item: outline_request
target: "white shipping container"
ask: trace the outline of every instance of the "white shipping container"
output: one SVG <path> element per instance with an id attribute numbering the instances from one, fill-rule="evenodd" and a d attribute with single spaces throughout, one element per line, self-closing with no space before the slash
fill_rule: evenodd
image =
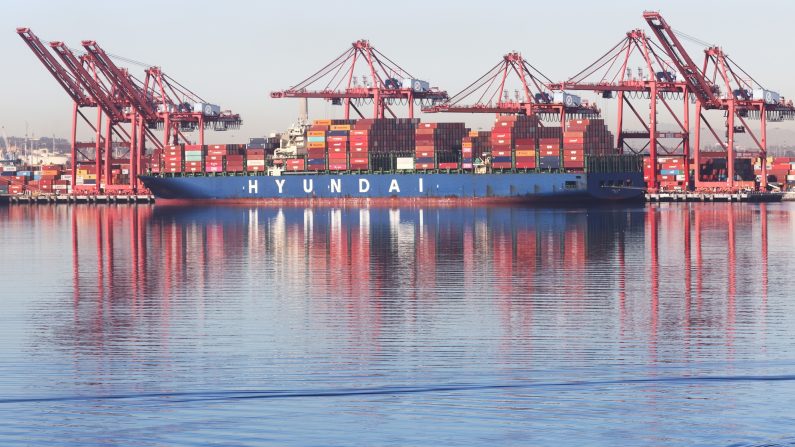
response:
<path id="1" fill-rule="evenodd" d="M 17 171 L 17 167 L 15 166 L 3 166 L 3 171 L 6 172 L 15 172 Z"/>
<path id="2" fill-rule="evenodd" d="M 62 180 L 71 180 L 72 178 L 71 174 L 63 174 L 65 175 L 61 175 L 60 178 Z"/>
<path id="3" fill-rule="evenodd" d="M 786 178 L 788 182 L 795 182 L 795 175 L 790 175 L 792 174 L 788 175 L 787 176 Z"/>
<path id="4" fill-rule="evenodd" d="M 560 91 L 556 91 L 558 92 L 554 92 L 553 98 L 555 103 L 561 103 L 569 107 L 580 106 L 582 101 L 579 96 Z"/>
<path id="5" fill-rule="evenodd" d="M 763 100 L 767 104 L 776 104 L 780 102 L 780 97 L 779 93 L 773 91 L 762 89 L 754 89 L 753 92 L 753 96 L 752 96 L 754 100 Z"/>
<path id="6" fill-rule="evenodd" d="M 684 181 L 685 179 L 685 175 L 681 174 L 683 175 L 676 175 L 676 180 L 679 181 Z"/>
<path id="7" fill-rule="evenodd" d="M 406 78 L 402 80 L 402 88 L 407 89 L 411 89 L 417 92 L 426 92 L 430 89 L 429 82 L 420 80 L 418 79 Z"/>
<path id="8" fill-rule="evenodd" d="M 129 170 L 127 169 L 122 169 L 122 171 L 121 171 L 123 175 L 127 175 L 129 174 Z"/>
<path id="9" fill-rule="evenodd" d="M 396 157 L 396 169 L 401 170 L 412 170 L 415 168 L 414 159 L 413 157 Z"/>
<path id="10" fill-rule="evenodd" d="M 194 103 L 193 108 L 193 113 L 202 113 L 206 116 L 216 116 L 220 115 L 220 106 L 214 104 L 204 103 Z"/>
<path id="11" fill-rule="evenodd" d="M 66 190 L 68 186 L 66 185 L 63 185 L 57 184 L 52 186 L 52 188 L 55 190 Z"/>
<path id="12" fill-rule="evenodd" d="M 247 160 L 246 163 L 247 166 L 263 166 L 265 165 L 265 161 L 263 160 Z"/>

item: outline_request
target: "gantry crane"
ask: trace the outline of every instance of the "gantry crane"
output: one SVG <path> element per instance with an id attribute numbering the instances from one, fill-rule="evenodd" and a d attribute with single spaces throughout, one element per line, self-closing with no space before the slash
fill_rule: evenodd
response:
<path id="1" fill-rule="evenodd" d="M 735 137 L 737 133 L 748 133 L 758 149 L 762 161 L 761 165 L 762 173 L 760 187 L 766 189 L 767 182 L 766 156 L 767 152 L 766 127 L 768 120 L 794 119 L 795 109 L 791 101 L 787 101 L 776 93 L 765 89 L 753 78 L 726 55 L 721 47 L 713 46 L 706 47 L 703 65 L 699 68 L 684 47 L 674 31 L 658 11 L 645 11 L 643 16 L 696 99 L 695 124 L 694 135 L 696 175 L 695 183 L 696 187 L 722 187 L 735 188 Z M 727 182 L 709 183 L 700 181 L 700 129 L 702 120 L 727 155 Z M 725 113 L 726 139 L 725 141 L 703 115 L 703 110 L 721 110 Z M 747 124 L 746 119 L 760 119 L 759 138 Z M 743 126 L 735 126 L 737 119 Z"/>
<path id="2" fill-rule="evenodd" d="M 99 193 L 103 178 L 106 190 L 137 190 L 141 187 L 137 178 L 141 171 L 147 140 L 155 147 L 189 141 L 183 133 L 199 129 L 199 144 L 204 144 L 204 129 L 223 130 L 238 128 L 242 122 L 240 116 L 209 103 L 167 75 L 158 67 L 151 66 L 145 70 L 145 81 L 139 81 L 125 69 L 117 66 L 108 54 L 93 41 L 82 41 L 86 53 L 78 56 L 62 42 L 52 42 L 48 45 L 61 61 L 56 58 L 29 28 L 18 28 L 17 32 L 74 101 L 71 138 L 72 156 L 72 179 L 76 178 L 78 155 L 90 159 L 81 149 L 93 148 L 97 174 L 95 191 Z M 114 134 L 118 140 L 115 145 L 127 148 L 130 162 L 129 185 L 110 185 Z M 76 142 L 79 115 L 94 132 L 95 141 L 89 144 Z M 92 123 L 83 112 L 83 108 L 97 108 L 97 118 Z M 154 136 L 151 129 L 165 129 L 162 142 Z M 129 124 L 130 130 L 126 130 L 123 124 Z"/>
<path id="3" fill-rule="evenodd" d="M 415 102 L 425 105 L 431 105 L 447 99 L 447 93 L 431 86 L 425 81 L 416 78 L 376 49 L 366 40 L 358 40 L 347 50 L 317 72 L 287 90 L 271 92 L 271 98 L 318 98 L 328 100 L 333 104 L 344 106 L 344 118 L 349 119 L 352 108 L 361 119 L 365 117 L 360 108 L 370 102 L 373 106 L 372 118 L 385 118 L 387 113 L 394 118 L 398 117 L 390 106 L 400 104 L 407 104 L 409 118 L 413 118 Z M 364 61 L 365 67 L 362 73 L 356 73 L 358 60 Z"/>
<path id="4" fill-rule="evenodd" d="M 101 136 L 102 129 L 101 122 L 102 111 L 98 106 L 97 100 L 90 95 L 71 72 L 63 67 L 37 36 L 28 28 L 17 28 L 17 32 L 55 79 L 67 93 L 73 101 L 73 106 L 71 136 L 71 147 L 72 179 L 76 178 L 76 169 L 78 154 L 88 159 L 87 154 L 83 153 L 82 149 L 94 148 L 97 170 L 101 170 L 101 158 L 100 153 L 102 145 Z M 76 139 L 77 135 L 78 115 L 92 130 L 96 136 L 96 141 L 92 144 L 77 143 Z M 97 114 L 98 118 L 96 123 L 92 122 L 82 111 L 87 108 L 97 108 Z M 99 181 L 96 188 L 99 188 Z"/>
<path id="5" fill-rule="evenodd" d="M 551 89 L 562 90 L 593 91 L 608 99 L 616 95 L 618 103 L 617 114 L 617 149 L 622 152 L 628 151 L 639 153 L 648 150 L 652 172 L 647 185 L 650 189 L 657 189 L 657 156 L 663 153 L 669 155 L 681 152 L 686 161 L 689 157 L 689 118 L 688 85 L 676 78 L 676 69 L 669 61 L 662 57 L 664 50 L 649 39 L 642 30 L 632 30 L 620 41 L 596 61 L 566 81 L 550 85 Z M 679 128 L 676 132 L 658 132 L 658 107 L 662 103 Z M 626 129 L 627 123 L 624 116 L 625 106 L 645 130 L 631 131 Z M 636 98 L 649 102 L 649 117 L 644 117 L 633 102 Z M 669 103 L 672 99 L 682 101 L 682 113 L 680 118 Z M 685 184 L 689 184 L 689 170 L 685 168 Z M 638 147 L 633 140 L 641 140 L 642 146 Z M 639 73 L 634 75 L 636 66 Z"/>
<path id="6" fill-rule="evenodd" d="M 599 110 L 594 106 L 582 103 L 579 97 L 560 91 L 553 91 L 547 87 L 552 81 L 530 64 L 517 52 L 510 52 L 481 77 L 443 103 L 422 109 L 428 113 L 482 113 L 535 115 L 541 118 L 559 121 L 564 127 L 566 118 L 595 117 L 599 116 Z M 519 79 L 519 86 L 513 99 L 506 88 L 513 75 Z"/>

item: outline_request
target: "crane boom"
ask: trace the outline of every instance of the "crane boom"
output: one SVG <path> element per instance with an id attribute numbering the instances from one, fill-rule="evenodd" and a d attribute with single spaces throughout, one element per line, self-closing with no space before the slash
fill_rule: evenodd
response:
<path id="1" fill-rule="evenodd" d="M 80 61 L 68 47 L 62 42 L 51 42 L 50 45 L 58 55 L 67 67 L 94 99 L 98 105 L 108 117 L 114 121 L 119 122 L 123 121 L 124 117 L 119 108 L 110 94 L 85 68 Z"/>
<path id="2" fill-rule="evenodd" d="M 131 104 L 138 112 L 142 114 L 145 120 L 156 120 L 157 116 L 156 111 L 147 100 L 142 90 L 132 80 L 127 72 L 121 69 L 115 64 L 104 50 L 94 41 L 87 40 L 81 43 L 86 50 L 95 60 L 97 66 L 107 79 L 113 83 L 116 88 L 129 100 Z"/>
<path id="3" fill-rule="evenodd" d="M 30 28 L 22 27 L 17 29 L 17 32 L 51 74 L 73 100 L 77 104 L 82 106 L 93 105 L 93 102 L 80 85 L 62 66 L 52 55 L 47 49 L 38 37 L 34 34 Z"/>
<path id="4" fill-rule="evenodd" d="M 682 75 L 690 91 L 695 94 L 705 108 L 720 108 L 720 101 L 715 92 L 715 87 L 698 67 L 683 46 L 671 28 L 659 12 L 651 11 L 644 11 L 643 16 L 668 55 L 671 61 Z"/>

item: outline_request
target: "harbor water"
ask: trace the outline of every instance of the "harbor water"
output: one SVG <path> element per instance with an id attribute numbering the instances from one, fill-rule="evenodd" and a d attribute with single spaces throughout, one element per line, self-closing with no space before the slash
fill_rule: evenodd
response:
<path id="1" fill-rule="evenodd" d="M 470 446 L 474 445 L 771 446 L 795 445 L 795 204 L 682 203 L 592 208 L 468 207 L 463 208 L 253 207 L 167 207 L 156 205 L 15 205 L 0 207 L 0 297 L 0 445 L 86 445 Z"/>

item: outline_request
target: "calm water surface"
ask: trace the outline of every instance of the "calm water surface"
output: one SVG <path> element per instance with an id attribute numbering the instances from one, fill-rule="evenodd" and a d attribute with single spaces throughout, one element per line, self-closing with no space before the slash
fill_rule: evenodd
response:
<path id="1" fill-rule="evenodd" d="M 402 446 L 493 445 L 762 446 L 795 445 L 795 219 L 795 204 L 758 205 L 699 204 L 627 208 L 571 209 L 499 208 L 178 208 L 138 206 L 13 206 L 0 209 L 0 443 L 7 445 L 398 445 Z"/>

